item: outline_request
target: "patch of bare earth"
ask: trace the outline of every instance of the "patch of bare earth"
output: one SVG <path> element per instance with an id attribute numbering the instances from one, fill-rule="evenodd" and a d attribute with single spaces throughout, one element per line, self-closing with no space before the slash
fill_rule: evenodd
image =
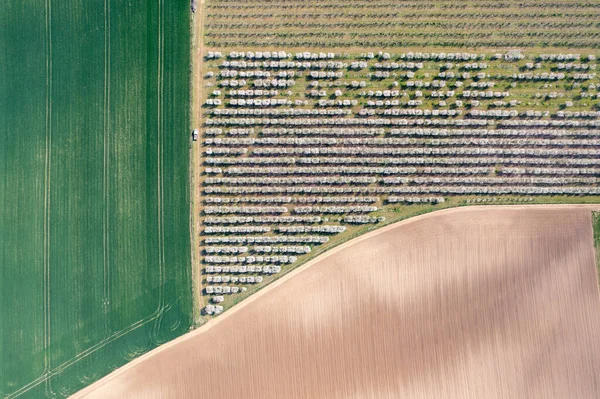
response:
<path id="1" fill-rule="evenodd" d="M 260 398 L 600 398 L 600 299 L 595 265 L 590 207 L 518 207 L 489 207 L 444 211 L 396 224 L 362 237 L 321 257 L 207 325 L 119 371 L 84 392 L 87 398 L 231 397 Z"/>

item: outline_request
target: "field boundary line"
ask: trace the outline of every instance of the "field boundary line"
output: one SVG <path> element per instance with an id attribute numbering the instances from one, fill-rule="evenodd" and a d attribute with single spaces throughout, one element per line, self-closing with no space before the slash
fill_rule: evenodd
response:
<path id="1" fill-rule="evenodd" d="M 579 210 L 600 211 L 600 203 L 588 204 L 575 204 L 541 204 L 519 205 L 478 205 L 458 206 L 437 210 L 414 216 L 385 225 L 341 243 L 323 252 L 316 257 L 311 259 L 305 263 L 291 270 L 253 294 L 234 305 L 221 315 L 213 318 L 197 329 L 174 340 L 178 341 L 190 336 L 192 334 L 201 333 L 211 328 L 221 320 L 223 320 L 231 316 L 259 298 L 268 294 L 271 290 L 320 261 L 354 244 L 386 232 L 399 226 L 442 215 L 448 214 L 481 210 Z M 165 345 L 171 345 L 172 341 Z"/>

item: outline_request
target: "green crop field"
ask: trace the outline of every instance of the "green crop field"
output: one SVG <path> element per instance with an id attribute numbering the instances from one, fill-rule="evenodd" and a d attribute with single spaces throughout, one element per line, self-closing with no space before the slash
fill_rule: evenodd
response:
<path id="1" fill-rule="evenodd" d="M 189 5 L 188 1 L 166 2 L 162 0 L 143 2 L 99 1 L 5 0 L 0 3 L 0 305 L 0 397 L 66 397 L 137 356 L 189 330 L 192 320 L 189 221 Z"/>

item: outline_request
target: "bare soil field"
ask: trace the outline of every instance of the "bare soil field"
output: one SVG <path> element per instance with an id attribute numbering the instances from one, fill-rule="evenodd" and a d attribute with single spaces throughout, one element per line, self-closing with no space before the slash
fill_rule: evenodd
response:
<path id="1" fill-rule="evenodd" d="M 591 210 L 600 206 L 563 206 L 473 207 L 441 211 L 397 223 L 351 241 L 306 264 L 199 329 L 140 358 L 75 396 L 90 398 L 227 397 L 266 398 L 600 398 L 600 300 L 594 253 Z"/>

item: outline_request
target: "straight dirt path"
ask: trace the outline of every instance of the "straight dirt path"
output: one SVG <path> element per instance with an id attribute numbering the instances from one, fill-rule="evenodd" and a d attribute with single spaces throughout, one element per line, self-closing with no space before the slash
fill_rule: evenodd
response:
<path id="1" fill-rule="evenodd" d="M 192 141 L 190 159 L 190 180 L 191 219 L 190 223 L 191 245 L 192 277 L 194 324 L 198 325 L 202 323 L 200 316 L 200 310 L 204 305 L 204 300 L 201 294 L 201 268 L 198 250 L 200 243 L 200 213 L 202 201 L 200 187 L 202 168 L 202 136 L 196 141 Z M 202 73 L 204 48 L 203 37 L 203 30 L 205 14 L 204 10 L 205 0 L 197 0 L 195 13 L 191 13 L 192 44 L 191 55 L 192 80 L 191 95 L 191 130 L 199 129 L 201 134 L 203 93 L 203 71 Z"/>

